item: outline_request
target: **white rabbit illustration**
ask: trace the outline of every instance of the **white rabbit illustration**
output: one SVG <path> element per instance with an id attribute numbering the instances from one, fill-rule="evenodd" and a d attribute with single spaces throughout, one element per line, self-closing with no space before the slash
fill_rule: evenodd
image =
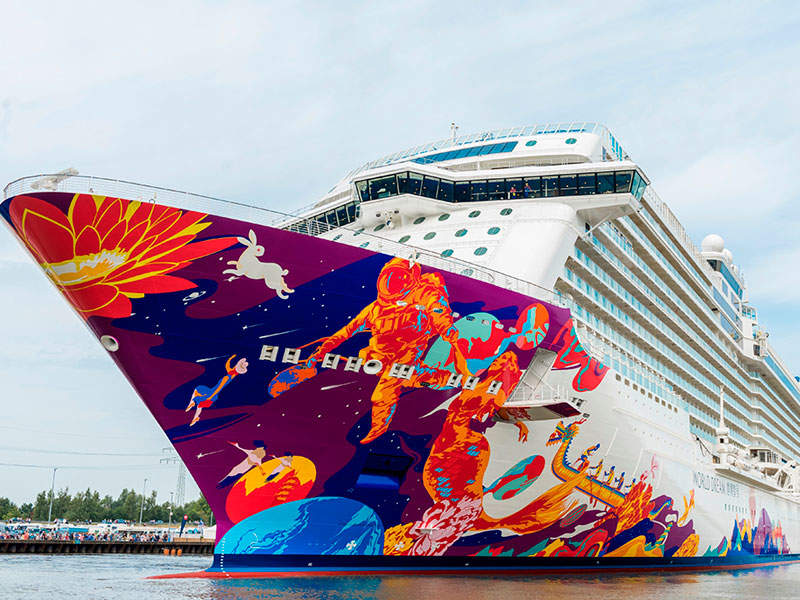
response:
<path id="1" fill-rule="evenodd" d="M 284 276 L 288 274 L 288 270 L 282 268 L 279 264 L 270 262 L 262 262 L 258 259 L 265 254 L 265 248 L 257 243 L 256 235 L 252 229 L 249 232 L 249 239 L 237 237 L 238 241 L 246 246 L 244 250 L 237 261 L 227 261 L 228 266 L 234 264 L 235 268 L 223 270 L 223 274 L 231 274 L 229 282 L 239 276 L 245 276 L 252 279 L 263 279 L 267 287 L 275 291 L 280 298 L 289 299 L 287 294 L 295 291 L 289 288 L 284 280 Z"/>

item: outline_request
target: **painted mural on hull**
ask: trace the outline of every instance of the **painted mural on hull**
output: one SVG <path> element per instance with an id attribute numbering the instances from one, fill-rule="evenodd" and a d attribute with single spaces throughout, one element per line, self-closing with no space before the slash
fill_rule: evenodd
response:
<path id="1" fill-rule="evenodd" d="M 659 467 L 655 460 L 640 473 L 624 473 L 599 458 L 600 443 L 579 436 L 585 417 L 554 422 L 548 439 L 535 439 L 515 409 L 503 407 L 539 348 L 557 353 L 552 369 L 569 371 L 575 393 L 596 390 L 609 370 L 581 347 L 567 309 L 414 262 L 299 234 L 159 205 L 98 196 L 47 193 L 11 198 L 1 211 L 37 262 L 95 334 L 116 349 L 111 354 L 175 446 L 212 507 L 218 522 L 217 553 L 439 556 L 711 556 L 789 553 L 780 523 L 773 524 L 765 509 L 732 524 L 732 533 L 713 547 L 702 547 L 693 520 L 694 490 L 678 498 L 655 494 L 652 483 Z M 486 475 L 493 449 L 486 433 L 502 420 L 517 426 L 503 427 L 524 458 L 490 481 Z"/>

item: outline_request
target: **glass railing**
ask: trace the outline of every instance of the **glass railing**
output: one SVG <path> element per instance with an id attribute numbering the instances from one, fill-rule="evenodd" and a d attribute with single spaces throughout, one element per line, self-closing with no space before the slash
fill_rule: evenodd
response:
<path id="1" fill-rule="evenodd" d="M 602 138 L 603 146 L 612 154 L 611 158 L 615 160 L 626 160 L 628 156 L 619 143 L 606 127 L 600 124 L 591 122 L 567 122 L 563 123 L 549 123 L 487 131 L 451 137 L 405 149 L 368 162 L 353 170 L 345 177 L 348 178 L 367 170 L 409 160 L 416 157 L 436 151 L 492 140 L 510 139 L 540 135 L 572 133 L 590 133 L 598 135 Z"/>

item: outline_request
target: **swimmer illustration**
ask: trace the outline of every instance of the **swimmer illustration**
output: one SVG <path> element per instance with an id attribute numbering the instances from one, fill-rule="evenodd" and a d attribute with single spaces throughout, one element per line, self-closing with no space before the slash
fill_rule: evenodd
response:
<path id="1" fill-rule="evenodd" d="M 227 442 L 245 454 L 246 458 L 236 465 L 230 471 L 220 482 L 221 483 L 229 478 L 242 475 L 246 473 L 251 469 L 255 467 L 261 467 L 263 460 L 266 456 L 265 444 L 257 439 L 254 443 L 256 447 L 252 449 L 243 448 L 238 443 L 232 442 Z"/>
<path id="2" fill-rule="evenodd" d="M 191 409 L 196 408 L 194 416 L 189 425 L 193 426 L 198 422 L 201 413 L 203 409 L 213 405 L 222 389 L 228 385 L 236 376 L 246 373 L 248 365 L 247 359 L 243 358 L 239 359 L 233 367 L 231 364 L 236 355 L 232 355 L 226 362 L 226 373 L 217 383 L 213 388 L 202 385 L 196 387 L 193 392 L 190 401 L 184 412 L 189 412 Z"/>

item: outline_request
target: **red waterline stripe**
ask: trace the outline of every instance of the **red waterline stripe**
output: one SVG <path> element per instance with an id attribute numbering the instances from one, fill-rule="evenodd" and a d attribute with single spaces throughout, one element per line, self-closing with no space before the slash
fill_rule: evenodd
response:
<path id="1" fill-rule="evenodd" d="M 169 579 L 192 578 L 218 579 L 261 578 L 324 577 L 363 576 L 386 576 L 463 575 L 467 574 L 484 575 L 517 575 L 521 576 L 587 573 L 599 574 L 610 573 L 655 572 L 688 572 L 748 569 L 800 563 L 799 560 L 735 564 L 663 566 L 583 567 L 542 568 L 531 567 L 509 568 L 485 568 L 474 567 L 459 569 L 441 569 L 437 568 L 415 569 L 334 570 L 262 571 L 209 572 L 203 571 L 158 575 L 147 577 L 147 579 Z"/>

